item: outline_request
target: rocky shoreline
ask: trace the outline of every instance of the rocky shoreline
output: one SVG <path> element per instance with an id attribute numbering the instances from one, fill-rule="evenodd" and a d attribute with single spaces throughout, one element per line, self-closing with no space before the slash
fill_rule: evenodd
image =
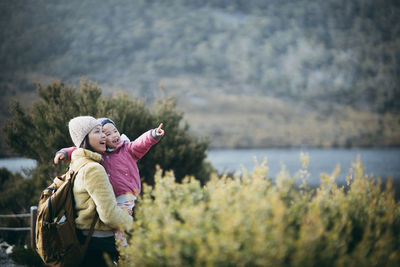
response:
<path id="1" fill-rule="evenodd" d="M 0 243 L 0 266 L 5 267 L 22 267 L 25 265 L 20 265 L 14 262 L 9 256 L 12 253 L 14 246 L 10 245 L 4 241 Z"/>

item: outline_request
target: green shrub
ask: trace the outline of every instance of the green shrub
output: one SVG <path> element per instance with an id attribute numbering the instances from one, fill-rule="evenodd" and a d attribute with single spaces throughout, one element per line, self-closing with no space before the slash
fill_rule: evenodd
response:
<path id="1" fill-rule="evenodd" d="M 45 266 L 39 255 L 30 247 L 18 246 L 13 249 L 13 251 L 10 255 L 10 257 L 14 262 L 23 266 L 31 266 L 40 267 Z"/>
<path id="2" fill-rule="evenodd" d="M 125 133 L 132 140 L 140 136 L 143 132 L 156 127 L 163 121 L 166 134 L 162 141 L 147 153 L 138 163 L 142 178 L 147 184 L 152 184 L 155 171 L 155 165 L 159 164 L 163 169 L 174 171 L 178 180 L 187 175 L 194 175 L 205 183 L 212 169 L 209 163 L 205 162 L 208 144 L 207 140 L 199 140 L 190 134 L 188 125 L 182 122 L 183 115 L 175 109 L 175 99 L 160 99 L 152 106 L 146 106 L 145 101 L 123 94 L 117 94 L 112 97 L 102 97 L 101 89 L 94 83 L 82 80 L 78 88 L 56 81 L 44 86 L 38 85 L 39 100 L 33 103 L 31 108 L 22 106 L 17 102 L 12 104 L 10 119 L 6 120 L 3 130 L 8 145 L 19 155 L 36 160 L 38 164 L 37 168 L 31 171 L 28 175 L 32 179 L 29 199 L 33 198 L 38 201 L 41 190 L 47 186 L 52 178 L 65 172 L 66 163 L 55 166 L 52 161 L 56 151 L 64 147 L 73 146 L 68 129 L 68 121 L 78 115 L 90 115 L 96 117 L 109 117 L 115 121 L 121 133 Z"/>
<path id="3" fill-rule="evenodd" d="M 101 91 L 96 84 L 83 80 L 78 88 L 55 81 L 45 86 L 38 85 L 39 100 L 33 103 L 32 107 L 23 107 L 19 102 L 13 103 L 11 111 L 12 117 L 6 121 L 3 129 L 8 145 L 20 155 L 37 161 L 37 167 L 26 172 L 26 179 L 19 174 L 13 174 L 5 169 L 0 169 L 0 214 L 24 213 L 29 212 L 29 207 L 37 204 L 42 190 L 50 184 L 53 177 L 65 173 L 68 163 L 54 165 L 53 160 L 56 151 L 64 147 L 73 146 L 68 129 L 68 121 L 77 115 L 91 115 L 95 117 L 109 117 L 115 121 L 120 131 L 133 140 L 146 131 L 156 127 L 163 121 L 166 134 L 163 139 L 144 156 L 138 163 L 142 179 L 149 184 L 153 184 L 156 163 L 164 169 L 173 171 L 176 175 L 178 181 L 186 175 L 195 175 L 203 183 L 207 180 L 212 169 L 209 163 L 205 162 L 207 145 L 206 140 L 200 140 L 189 134 L 189 127 L 182 123 L 182 114 L 176 111 L 174 99 L 161 99 L 153 106 L 146 106 L 144 101 L 122 94 L 111 97 L 102 97 Z M 24 244 L 26 237 L 16 233 L 7 233 L 2 235 L 8 241 Z M 23 222 L 16 219 L 7 221 L 8 224 L 26 226 Z"/>
<path id="4" fill-rule="evenodd" d="M 290 177 L 284 169 L 278 175 L 274 183 L 267 177 L 268 171 L 266 161 L 255 167 L 252 173 L 244 172 L 241 177 L 214 176 L 204 187 L 194 177 L 188 177 L 180 184 L 175 182 L 175 176 L 171 173 L 162 174 L 161 168 L 157 171 L 155 177 L 156 183 L 154 187 L 144 186 L 144 192 L 135 209 L 135 225 L 129 246 L 121 249 L 121 266 L 394 266 L 400 264 L 400 207 L 395 200 L 390 181 L 382 191 L 380 181 L 365 175 L 359 158 L 348 173 L 348 187 L 339 187 L 335 182 L 339 169 L 335 170 L 332 175 L 322 174 L 320 187 L 313 189 L 309 188 L 305 182 L 299 188 L 295 183 L 298 178 L 306 181 L 308 175 L 306 169 L 308 159 L 303 156 L 304 168 L 294 177 Z"/>

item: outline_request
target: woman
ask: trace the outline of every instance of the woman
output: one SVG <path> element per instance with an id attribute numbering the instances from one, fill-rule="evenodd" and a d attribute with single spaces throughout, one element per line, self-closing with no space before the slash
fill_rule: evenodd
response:
<path id="1" fill-rule="evenodd" d="M 102 254 L 107 253 L 112 260 L 116 261 L 118 256 L 115 244 L 113 230 L 131 230 L 133 223 L 133 218 L 125 211 L 118 207 L 113 190 L 103 166 L 100 164 L 102 159 L 101 153 L 105 152 L 106 148 L 106 137 L 102 129 L 102 125 L 94 118 L 90 116 L 80 116 L 72 119 L 69 123 L 69 129 L 72 140 L 75 146 L 80 148 L 72 152 L 71 162 L 71 166 L 79 165 L 82 161 L 88 159 L 93 160 L 81 168 L 75 179 L 73 191 L 77 216 L 76 221 L 77 228 L 82 231 L 83 236 L 87 235 L 96 212 L 99 214 L 99 219 L 89 245 L 87 253 L 82 266 L 107 266 Z"/>
<path id="2" fill-rule="evenodd" d="M 97 119 L 101 125 L 106 136 L 106 152 L 102 154 L 102 159 L 101 163 L 107 174 L 115 195 L 117 201 L 117 205 L 123 209 L 128 210 L 129 214 L 132 215 L 132 210 L 136 200 L 141 190 L 141 180 L 137 163 L 148 151 L 155 144 L 164 136 L 163 124 L 161 123 L 158 128 L 150 130 L 144 133 L 132 142 L 126 140 L 126 136 L 122 139 L 118 129 L 113 121 L 108 118 Z M 77 147 L 72 147 L 68 148 L 64 148 L 57 152 L 53 162 L 57 165 L 60 159 L 70 160 L 71 153 L 77 149 Z M 115 233 L 117 244 L 128 246 L 127 242 L 122 232 L 118 230 Z"/>

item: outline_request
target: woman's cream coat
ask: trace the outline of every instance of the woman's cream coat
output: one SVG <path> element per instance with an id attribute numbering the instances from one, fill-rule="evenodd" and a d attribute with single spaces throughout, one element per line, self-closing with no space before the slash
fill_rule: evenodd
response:
<path id="1" fill-rule="evenodd" d="M 100 220 L 95 226 L 95 230 L 114 230 L 118 229 L 123 230 L 131 230 L 133 223 L 133 218 L 125 211 L 118 207 L 115 196 L 107 175 L 103 167 L 100 163 L 102 159 L 100 154 L 81 148 L 76 150 L 72 153 L 71 166 L 79 165 L 85 158 L 93 160 L 93 162 L 89 162 L 80 170 L 75 179 L 73 190 L 77 215 L 76 222 L 77 229 L 85 230 L 89 229 L 92 221 L 95 215 L 95 211 L 98 212 Z"/>

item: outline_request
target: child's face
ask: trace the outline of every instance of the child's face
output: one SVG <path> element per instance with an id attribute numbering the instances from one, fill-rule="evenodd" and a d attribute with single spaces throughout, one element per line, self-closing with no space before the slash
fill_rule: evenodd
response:
<path id="1" fill-rule="evenodd" d="M 106 146 L 109 148 L 115 148 L 121 142 L 120 135 L 120 134 L 116 127 L 111 123 L 106 123 L 103 127 L 103 132 L 105 133 L 106 137 Z"/>

